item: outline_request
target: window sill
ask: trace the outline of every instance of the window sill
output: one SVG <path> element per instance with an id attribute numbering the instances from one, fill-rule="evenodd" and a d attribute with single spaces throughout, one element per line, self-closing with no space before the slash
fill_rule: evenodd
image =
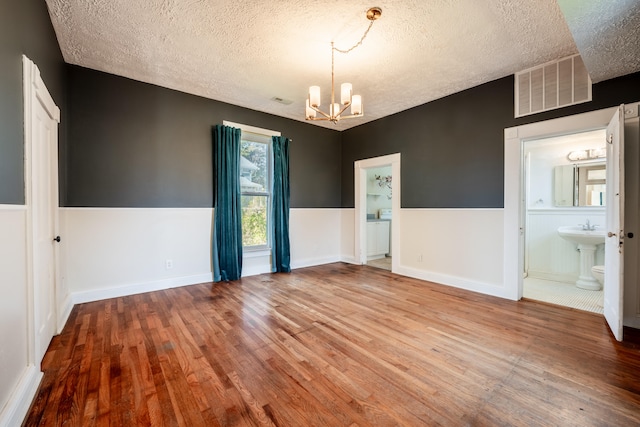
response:
<path id="1" fill-rule="evenodd" d="M 270 247 L 265 249 L 256 249 L 252 250 L 252 249 L 243 250 L 243 258 L 255 258 L 262 257 L 271 256 L 271 251 Z"/>

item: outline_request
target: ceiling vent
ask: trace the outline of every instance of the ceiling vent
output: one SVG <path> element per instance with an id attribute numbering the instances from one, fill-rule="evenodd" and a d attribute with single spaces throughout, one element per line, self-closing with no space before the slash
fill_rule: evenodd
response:
<path id="1" fill-rule="evenodd" d="M 520 117 L 541 112 L 590 101 L 592 100 L 592 82 L 580 55 L 575 55 L 519 72 L 515 74 L 515 117 Z"/>

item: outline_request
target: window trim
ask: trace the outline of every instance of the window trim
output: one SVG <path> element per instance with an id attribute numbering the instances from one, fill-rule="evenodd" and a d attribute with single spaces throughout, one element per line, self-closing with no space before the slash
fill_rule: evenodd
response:
<path id="1" fill-rule="evenodd" d="M 281 136 L 281 132 L 247 125 L 224 120 L 222 125 L 240 129 L 242 133 L 252 133 L 268 137 L 277 136 Z M 271 255 L 271 234 L 269 231 L 269 222 L 267 225 L 267 244 L 265 245 L 243 246 L 243 255 L 260 256 L 260 252 L 266 255 Z M 244 192 L 240 194 L 243 196 L 268 196 L 268 212 L 270 209 L 273 195 L 272 193 L 272 189 L 270 188 L 268 192 Z M 272 187 L 273 183 L 273 174 L 272 167 L 269 165 L 268 174 L 269 186 Z M 267 153 L 269 160 L 272 158 L 272 147 L 269 142 Z"/>

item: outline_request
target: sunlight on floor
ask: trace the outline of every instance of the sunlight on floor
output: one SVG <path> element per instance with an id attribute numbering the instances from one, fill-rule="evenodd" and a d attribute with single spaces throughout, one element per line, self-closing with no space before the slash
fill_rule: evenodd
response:
<path id="1" fill-rule="evenodd" d="M 385 258 L 381 258 L 367 261 L 367 265 L 372 267 L 379 268 L 391 271 L 392 269 L 392 257 L 383 257 Z"/>

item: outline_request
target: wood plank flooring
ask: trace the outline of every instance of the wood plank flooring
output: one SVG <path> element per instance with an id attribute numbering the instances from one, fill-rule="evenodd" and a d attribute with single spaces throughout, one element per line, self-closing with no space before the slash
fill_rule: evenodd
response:
<path id="1" fill-rule="evenodd" d="M 296 270 L 289 274 L 260 275 L 229 283 L 203 284 L 77 305 L 62 333 L 53 340 L 43 362 L 44 378 L 24 426 L 297 426 L 640 426 L 640 348 L 634 343 L 616 343 L 600 315 L 529 301 L 513 302 L 408 278 L 375 268 L 338 263 Z"/>

